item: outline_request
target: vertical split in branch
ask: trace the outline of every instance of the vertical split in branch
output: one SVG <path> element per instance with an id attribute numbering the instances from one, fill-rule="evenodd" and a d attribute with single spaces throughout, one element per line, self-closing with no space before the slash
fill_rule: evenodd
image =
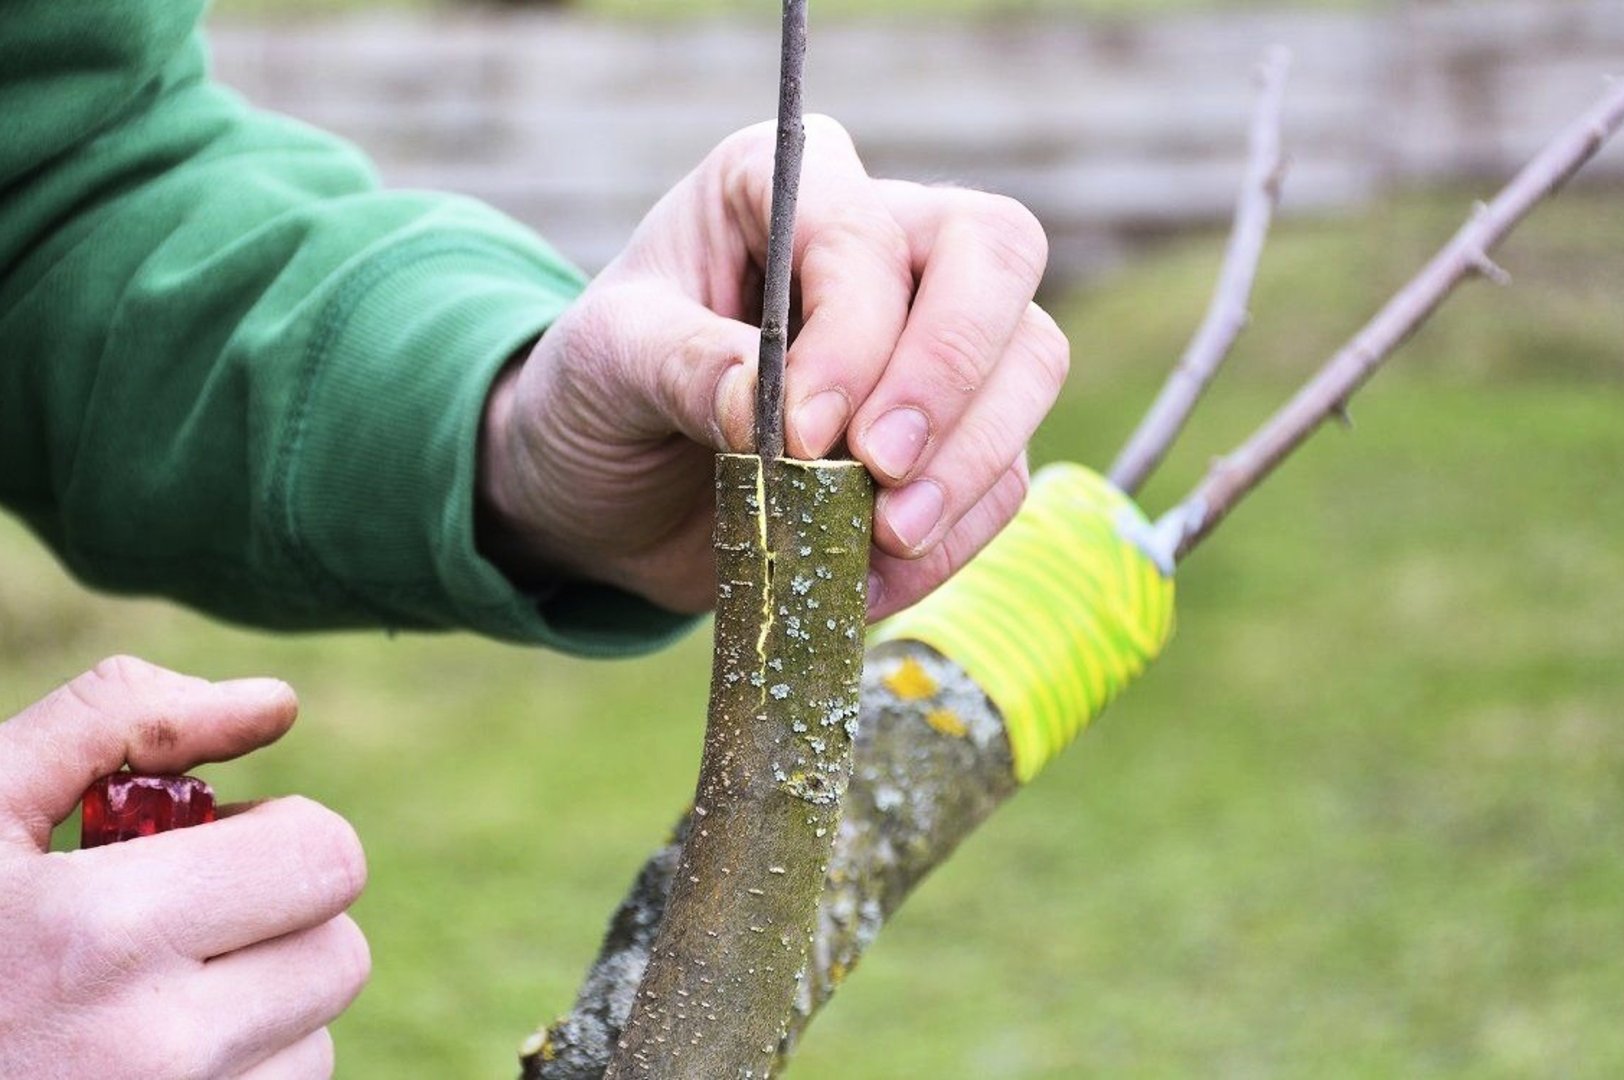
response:
<path id="1" fill-rule="evenodd" d="M 723 455 L 717 459 L 716 525 L 717 607 L 709 712 L 695 800 L 663 917 L 634 998 L 604 1075 L 608 1079 L 704 1080 L 770 1076 L 805 973 L 818 910 L 849 779 L 866 615 L 866 575 L 873 509 L 872 480 L 861 463 L 786 461 L 783 380 L 789 333 L 795 214 L 804 139 L 802 89 L 806 36 L 806 0 L 786 0 L 783 11 L 782 66 L 756 400 L 757 456 Z"/>
<path id="2" fill-rule="evenodd" d="M 1291 56 L 1283 46 L 1272 49 L 1260 70 L 1261 89 L 1251 125 L 1248 164 L 1221 273 L 1205 317 L 1158 396 L 1110 468 L 1109 479 L 1124 493 L 1133 495 L 1162 461 L 1182 430 L 1198 402 L 1249 321 L 1248 306 L 1256 272 L 1279 197 L 1286 165 L 1282 151 L 1281 116 Z"/>
<path id="3" fill-rule="evenodd" d="M 785 455 L 784 391 L 783 387 L 785 360 L 788 345 L 795 214 L 805 137 L 803 118 L 803 87 L 807 29 L 806 0 L 784 0 L 779 103 L 760 347 L 755 421 L 757 453 L 766 462 Z"/>
<path id="4" fill-rule="evenodd" d="M 667 907 L 605 1077 L 702 1080 L 769 1076 L 800 988 L 849 779 L 863 651 L 873 481 L 857 462 L 765 462 L 751 454 L 718 457 L 716 538 L 718 601 L 709 714 L 695 799 Z"/>

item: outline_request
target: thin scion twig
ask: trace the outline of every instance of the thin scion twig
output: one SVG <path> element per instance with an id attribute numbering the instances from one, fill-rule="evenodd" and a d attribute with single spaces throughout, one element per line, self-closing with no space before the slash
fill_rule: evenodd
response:
<path id="1" fill-rule="evenodd" d="M 1282 153 L 1281 116 L 1291 60 L 1290 50 L 1277 46 L 1271 49 L 1260 70 L 1260 90 L 1250 127 L 1248 163 L 1221 272 L 1205 318 L 1155 400 L 1112 465 L 1108 477 L 1124 493 L 1134 494 L 1159 465 L 1181 432 L 1202 395 L 1249 322 L 1248 306 L 1252 287 L 1276 206 L 1287 165 Z"/>
<path id="2" fill-rule="evenodd" d="M 807 28 L 806 0 L 785 0 L 783 7 L 779 105 L 759 359 L 755 421 L 757 452 L 765 461 L 782 457 L 785 451 L 783 378 L 788 341 L 795 214 L 805 137 L 802 101 Z"/>
<path id="3" fill-rule="evenodd" d="M 1329 418 L 1346 419 L 1349 399 L 1469 275 L 1481 276 L 1504 285 L 1510 278 L 1489 256 L 1532 209 L 1559 190 L 1624 124 L 1624 79 L 1614 79 L 1599 103 L 1548 144 L 1489 205 L 1479 205 L 1473 217 L 1417 275 L 1283 407 L 1234 452 L 1216 461 L 1193 492 L 1158 521 L 1155 531 L 1163 554 L 1180 560 L 1197 546 L 1236 505 Z"/>

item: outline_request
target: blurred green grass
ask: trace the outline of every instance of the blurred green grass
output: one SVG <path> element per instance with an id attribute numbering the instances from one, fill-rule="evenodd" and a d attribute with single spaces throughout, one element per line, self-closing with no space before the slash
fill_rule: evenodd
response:
<path id="1" fill-rule="evenodd" d="M 1355 403 L 1356 431 L 1325 433 L 1234 517 L 1181 573 L 1181 629 L 1165 659 L 1079 743 L 920 891 L 814 1030 L 793 1073 L 802 1077 L 1071 1077 L 1081 1075 L 1615 1076 L 1624 1070 L 1624 955 L 1624 736 L 1624 223 L 1615 195 L 1589 194 L 1548 206 L 1504 253 L 1515 288 L 1470 287 Z M 227 799 L 302 791 L 348 815 L 368 843 L 373 879 L 356 912 L 375 948 L 375 981 L 338 1028 L 341 1077 L 507 1077 L 520 1038 L 566 1005 L 611 907 L 692 786 L 707 674 L 704 634 L 656 658 L 596 665 L 458 637 L 339 635 L 281 639 L 222 627 L 162 603 L 89 596 L 9 521 L 0 526 L 0 709 L 12 711 L 111 651 L 129 651 L 200 675 L 282 674 L 302 691 L 304 718 L 278 747 L 207 773 Z M 1159 509 L 1276 403 L 1449 233 L 1469 203 L 1456 195 L 1410 199 L 1357 217 L 1283 227 L 1261 270 L 1253 330 L 1146 503 Z M 1107 461 L 1205 305 L 1222 238 L 1212 236 L 1168 246 L 1122 277 L 1054 304 L 1075 345 L 1075 376 L 1038 443 L 1037 457 Z"/>

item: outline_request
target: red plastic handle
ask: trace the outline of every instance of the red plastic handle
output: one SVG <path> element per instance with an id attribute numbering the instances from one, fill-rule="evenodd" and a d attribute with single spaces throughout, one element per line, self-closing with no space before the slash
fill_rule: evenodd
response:
<path id="1" fill-rule="evenodd" d="M 160 776 L 121 772 L 101 778 L 86 791 L 82 804 L 81 848 L 91 848 L 167 831 L 215 821 L 215 798 L 209 784 L 191 776 Z"/>

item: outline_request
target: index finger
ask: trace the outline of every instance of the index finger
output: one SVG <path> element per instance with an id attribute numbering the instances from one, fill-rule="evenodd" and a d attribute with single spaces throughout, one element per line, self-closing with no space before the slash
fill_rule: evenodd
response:
<path id="1" fill-rule="evenodd" d="M 199 961 L 324 923 L 348 908 L 363 890 L 367 875 L 365 854 L 353 828 L 338 814 L 308 799 L 296 796 L 272 800 L 212 823 L 65 855 L 58 880 L 65 903 L 91 903 L 105 938 L 165 946 L 170 952 Z M 117 904 L 100 902 L 115 895 Z"/>
<path id="2" fill-rule="evenodd" d="M 26 842 L 43 851 L 52 827 L 67 817 L 92 782 L 127 765 L 140 772 L 180 773 L 200 763 L 233 758 L 275 740 L 289 728 L 297 713 L 297 699 L 288 684 L 275 679 L 246 679 L 218 682 L 184 676 L 131 657 L 113 657 L 75 678 L 0 726 L 0 841 Z"/>
<path id="3" fill-rule="evenodd" d="M 787 355 L 785 377 L 786 438 L 792 456 L 812 458 L 825 454 L 845 430 L 853 411 L 878 383 L 904 326 L 914 287 L 907 237 L 887 210 L 844 128 L 828 117 L 806 117 L 807 139 L 797 206 L 794 260 L 801 299 L 801 328 Z M 731 173 L 729 184 L 737 225 L 758 259 L 764 259 L 771 198 L 771 139 L 757 130 L 749 153 Z"/>
<path id="4" fill-rule="evenodd" d="M 856 412 L 849 441 L 854 456 L 868 464 L 879 483 L 894 487 L 921 474 L 935 451 L 950 439 L 1010 348 L 1042 279 L 1048 244 L 1037 219 L 1015 200 L 979 192 L 882 181 L 879 186 L 893 216 L 908 235 L 919 287 L 905 326 L 883 378 Z M 1013 462 L 1000 461 L 987 478 L 989 483 Z"/>

